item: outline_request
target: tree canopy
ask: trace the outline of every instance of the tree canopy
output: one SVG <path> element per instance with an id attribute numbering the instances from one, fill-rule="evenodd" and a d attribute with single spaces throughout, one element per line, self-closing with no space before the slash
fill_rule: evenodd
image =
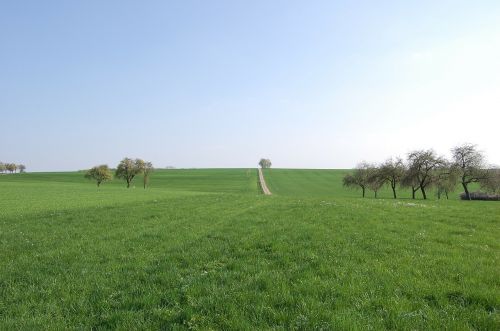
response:
<path id="1" fill-rule="evenodd" d="M 470 194 L 468 185 L 475 182 L 488 181 L 489 174 L 486 168 L 483 153 L 478 150 L 476 145 L 470 144 L 463 144 L 463 145 L 455 147 L 451 150 L 453 161 L 452 165 L 456 170 L 464 191 L 466 199 L 470 199 Z"/>
<path id="2" fill-rule="evenodd" d="M 111 171 L 107 165 L 100 165 L 92 168 L 87 171 L 85 175 L 85 178 L 92 180 L 92 179 L 96 181 L 98 187 L 100 187 L 101 183 L 112 180 L 112 175 Z"/>
<path id="3" fill-rule="evenodd" d="M 148 185 L 150 176 L 154 169 L 153 164 L 150 162 L 145 161 L 141 159 L 136 159 L 136 163 L 139 168 L 140 172 L 143 176 L 143 186 L 145 190 L 147 186 Z"/>
<path id="4" fill-rule="evenodd" d="M 130 185 L 135 176 L 141 172 L 141 161 L 143 160 L 138 159 L 134 160 L 130 158 L 124 158 L 119 164 L 115 172 L 115 175 L 117 178 L 125 180 L 127 184 L 127 188 L 130 188 Z"/>
<path id="5" fill-rule="evenodd" d="M 271 168 L 272 164 L 270 160 L 271 159 L 266 159 L 262 158 L 259 162 L 259 166 L 264 169 L 267 168 Z"/>

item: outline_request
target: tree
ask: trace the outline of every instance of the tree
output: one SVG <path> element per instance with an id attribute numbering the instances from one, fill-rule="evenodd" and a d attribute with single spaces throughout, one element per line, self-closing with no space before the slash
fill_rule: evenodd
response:
<path id="1" fill-rule="evenodd" d="M 134 160 L 130 158 L 124 158 L 118 165 L 116 170 L 115 175 L 117 178 L 124 179 L 127 183 L 127 188 L 129 188 L 131 183 L 133 179 L 137 174 L 141 172 L 140 164 L 140 160 L 138 159 Z"/>
<path id="2" fill-rule="evenodd" d="M 458 178 L 458 175 L 454 168 L 449 166 L 443 166 L 436 170 L 435 180 L 436 192 L 439 200 L 441 199 L 441 195 L 445 193 L 446 199 L 449 199 L 449 193 L 455 190 Z"/>
<path id="3" fill-rule="evenodd" d="M 24 173 L 26 169 L 26 166 L 22 164 L 20 164 L 16 167 L 18 167 L 20 173 Z"/>
<path id="4" fill-rule="evenodd" d="M 6 164 L 6 169 L 11 173 L 15 173 L 17 169 L 17 165 L 13 163 L 10 163 Z"/>
<path id="5" fill-rule="evenodd" d="M 272 164 L 270 160 L 271 159 L 266 159 L 262 158 L 259 162 L 259 165 L 262 169 L 271 168 Z"/>
<path id="6" fill-rule="evenodd" d="M 364 199 L 366 189 L 368 185 L 368 181 L 370 173 L 369 169 L 370 169 L 371 165 L 365 162 L 361 162 L 363 163 L 358 164 L 354 170 L 352 174 L 346 174 L 343 179 L 343 186 L 353 188 L 361 188 L 362 192 L 362 196 Z"/>
<path id="7" fill-rule="evenodd" d="M 487 172 L 489 172 L 487 179 L 485 179 L 481 180 L 480 185 L 481 183 L 481 189 L 485 190 L 488 193 L 497 194 L 495 195 L 500 195 L 500 169 L 491 169 Z"/>
<path id="8" fill-rule="evenodd" d="M 443 157 L 438 157 L 433 150 L 417 150 L 419 151 L 414 151 L 408 154 L 409 172 L 406 174 L 410 176 L 410 178 L 405 178 L 413 185 L 417 183 L 424 199 L 427 199 L 426 190 L 429 187 L 434 183 L 434 170 L 446 164 L 446 162 Z"/>
<path id="9" fill-rule="evenodd" d="M 107 165 L 100 165 L 92 168 L 87 171 L 84 178 L 96 180 L 98 188 L 101 184 L 102 183 L 106 181 L 112 180 L 112 175 L 111 171 Z"/>
<path id="10" fill-rule="evenodd" d="M 375 166 L 371 166 L 366 170 L 368 171 L 367 182 L 367 187 L 373 191 L 374 193 L 374 197 L 377 198 L 377 194 L 380 188 L 384 185 L 386 181 L 385 177 L 381 173 L 380 169 Z"/>
<path id="11" fill-rule="evenodd" d="M 385 181 L 383 182 L 388 182 L 391 187 L 393 194 L 394 199 L 398 198 L 397 197 L 396 190 L 397 185 L 401 182 L 405 173 L 405 167 L 403 161 L 398 157 L 395 161 L 391 158 L 386 161 L 380 166 L 379 171 L 379 176 Z"/>
<path id="12" fill-rule="evenodd" d="M 412 199 L 416 199 L 416 193 L 419 189 L 419 182 L 416 174 L 416 170 L 412 168 L 406 168 L 405 172 L 401 180 L 401 187 L 403 187 L 410 188 L 412 192 Z"/>
<path id="13" fill-rule="evenodd" d="M 466 199 L 470 200 L 470 195 L 468 185 L 472 183 L 484 181 L 488 179 L 488 172 L 485 165 L 484 156 L 482 152 L 478 151 L 476 145 L 470 144 L 463 144 L 463 145 L 455 147 L 451 150 L 453 159 L 453 167 L 457 169 L 459 178 L 465 193 Z"/>
<path id="14" fill-rule="evenodd" d="M 140 159 L 136 159 L 136 161 L 135 161 L 140 170 L 140 171 L 143 175 L 143 182 L 144 188 L 145 190 L 149 182 L 150 175 L 153 171 L 154 170 L 153 166 L 151 162 L 147 162 Z"/>
<path id="15" fill-rule="evenodd" d="M 6 165 L 4 163 L 0 162 L 0 173 L 4 173 L 7 169 L 6 170 Z"/>

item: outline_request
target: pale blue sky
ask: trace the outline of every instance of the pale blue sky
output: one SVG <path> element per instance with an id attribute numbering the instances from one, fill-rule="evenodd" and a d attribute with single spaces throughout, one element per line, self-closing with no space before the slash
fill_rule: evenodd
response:
<path id="1" fill-rule="evenodd" d="M 477 143 L 488 155 L 490 162 L 500 164 L 499 132 L 500 108 L 500 1 L 235 1 L 87 1 L 0 1 L 0 160 L 25 163 L 29 170 L 76 170 L 103 163 L 113 166 L 124 156 L 139 157 L 152 161 L 156 166 L 199 167 L 254 167 L 260 157 L 270 157 L 276 167 L 313 168 L 350 168 L 360 160 L 381 161 L 390 156 L 403 155 L 412 149 L 432 147 L 445 155 L 453 145 L 465 142 Z"/>

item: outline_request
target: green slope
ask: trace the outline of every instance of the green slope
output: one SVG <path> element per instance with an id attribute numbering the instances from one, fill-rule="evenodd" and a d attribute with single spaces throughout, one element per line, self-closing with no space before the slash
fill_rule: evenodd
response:
<path id="1" fill-rule="evenodd" d="M 322 192 L 320 182 L 307 190 L 308 196 L 296 196 L 292 185 L 287 191 L 268 197 L 258 194 L 255 169 L 160 171 L 153 176 L 151 189 L 126 189 L 122 182 L 107 183 L 99 189 L 84 180 L 81 173 L 33 174 L 0 177 L 0 329 L 324 329 L 499 329 L 500 289 L 498 262 L 500 258 L 500 204 L 493 202 L 378 200 L 343 197 L 340 193 L 357 195 L 339 187 Z M 295 187 L 305 187 L 309 181 Z"/>
<path id="2" fill-rule="evenodd" d="M 345 174 L 351 171 L 339 169 L 327 170 L 297 169 L 264 169 L 266 183 L 273 194 L 282 196 L 299 197 L 335 198 L 344 197 L 361 197 L 361 191 L 356 189 L 346 188 L 342 186 L 342 179 Z M 392 190 L 386 186 L 381 189 L 378 194 L 378 198 L 393 198 Z M 410 190 L 398 188 L 397 190 L 398 198 L 405 199 L 411 198 L 411 194 Z M 457 200 L 460 191 L 457 185 L 457 191 L 449 195 L 450 199 Z M 434 190 L 428 189 L 428 198 L 433 199 L 437 199 Z M 372 198 L 375 194 L 367 189 L 366 194 L 366 198 Z M 477 188 L 477 185 L 470 185 L 473 190 Z M 420 191 L 416 198 L 421 199 Z"/>

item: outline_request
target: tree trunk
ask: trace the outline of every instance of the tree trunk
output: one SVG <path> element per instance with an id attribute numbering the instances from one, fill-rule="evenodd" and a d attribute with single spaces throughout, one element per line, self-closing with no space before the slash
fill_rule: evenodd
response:
<path id="1" fill-rule="evenodd" d="M 131 187 L 130 186 L 130 181 L 131 180 L 127 179 L 127 188 Z"/>
<path id="2" fill-rule="evenodd" d="M 393 184 L 393 185 L 391 184 L 392 189 L 393 193 L 394 200 L 395 199 L 397 199 L 396 191 L 395 186 L 397 185 Z"/>
<path id="3" fill-rule="evenodd" d="M 448 192 L 449 191 L 445 191 L 446 199 L 448 200 L 449 199 Z"/>
<path id="4" fill-rule="evenodd" d="M 420 187 L 424 201 L 425 200 L 427 199 L 426 193 L 424 187 Z"/>
<path id="5" fill-rule="evenodd" d="M 376 200 L 377 197 L 377 192 L 375 189 L 374 194 Z"/>
<path id="6" fill-rule="evenodd" d="M 97 186 L 99 189 L 101 182 L 100 181 L 97 181 Z"/>
<path id="7" fill-rule="evenodd" d="M 362 187 L 362 197 L 365 198 L 365 187 Z"/>
<path id="8" fill-rule="evenodd" d="M 471 200 L 469 191 L 468 190 L 467 184 L 464 182 L 462 182 L 462 183 L 466 197 L 467 200 Z"/>
<path id="9" fill-rule="evenodd" d="M 415 192 L 416 194 L 417 189 L 415 189 L 412 185 L 412 199 L 413 199 L 417 198 L 415 196 Z"/>

